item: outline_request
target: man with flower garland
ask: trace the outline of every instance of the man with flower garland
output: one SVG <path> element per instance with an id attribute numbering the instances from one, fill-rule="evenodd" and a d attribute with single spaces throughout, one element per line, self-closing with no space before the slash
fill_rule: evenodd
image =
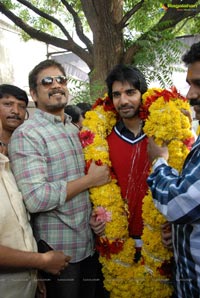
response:
<path id="1" fill-rule="evenodd" d="M 139 260 L 141 253 L 141 248 L 142 244 L 141 237 L 143 228 L 142 213 L 142 200 L 146 194 L 148 187 L 146 182 L 149 172 L 150 166 L 147 153 L 147 138 L 143 131 L 143 123 L 139 115 L 139 111 L 141 103 L 142 94 L 147 91 L 147 85 L 143 74 L 135 67 L 128 65 L 116 65 L 109 74 L 106 80 L 109 96 L 112 100 L 115 108 L 119 116 L 119 120 L 108 137 L 107 139 L 109 148 L 109 153 L 113 171 L 117 178 L 119 186 L 120 186 L 123 199 L 127 202 L 129 215 L 129 236 L 135 239 L 136 247 L 135 262 Z M 93 230 L 99 235 L 101 235 L 103 223 L 102 226 L 97 224 L 96 227 L 93 222 Z"/>
<path id="2" fill-rule="evenodd" d="M 200 239 L 200 177 L 199 173 L 200 163 L 200 137 L 198 137 L 185 161 L 182 172 L 179 176 L 176 170 L 170 167 L 167 162 L 168 158 L 168 150 L 164 143 L 162 147 L 157 146 L 153 139 L 149 138 L 149 157 L 153 166 L 153 172 L 149 177 L 147 181 L 152 193 L 155 205 L 168 221 L 172 223 L 172 238 L 174 254 L 176 265 L 176 279 L 175 288 L 176 290 L 175 297 L 182 298 L 193 298 L 200 297 L 200 257 L 199 253 Z M 182 57 L 183 61 L 188 66 L 187 79 L 186 79 L 190 86 L 187 96 L 196 113 L 196 119 L 200 120 L 200 42 L 192 45 L 189 51 Z"/>

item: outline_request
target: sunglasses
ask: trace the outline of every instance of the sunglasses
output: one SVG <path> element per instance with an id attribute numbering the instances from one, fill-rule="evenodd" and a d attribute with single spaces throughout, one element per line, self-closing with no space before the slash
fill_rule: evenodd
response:
<path id="1" fill-rule="evenodd" d="M 57 83 L 62 85 L 66 85 L 67 83 L 67 77 L 65 76 L 59 75 L 61 76 L 51 76 L 45 77 L 41 80 L 40 84 L 44 86 L 50 86 L 54 81 L 55 79 Z"/>

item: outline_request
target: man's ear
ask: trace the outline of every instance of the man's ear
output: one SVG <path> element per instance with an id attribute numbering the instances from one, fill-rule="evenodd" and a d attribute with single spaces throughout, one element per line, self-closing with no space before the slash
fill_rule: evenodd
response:
<path id="1" fill-rule="evenodd" d="M 30 92 L 31 98 L 32 98 L 34 102 L 36 107 L 37 107 L 37 95 L 35 90 L 31 89 L 29 90 Z"/>

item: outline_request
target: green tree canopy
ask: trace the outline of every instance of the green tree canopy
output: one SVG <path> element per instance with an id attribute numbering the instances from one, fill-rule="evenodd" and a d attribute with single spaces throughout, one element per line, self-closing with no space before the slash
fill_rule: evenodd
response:
<path id="1" fill-rule="evenodd" d="M 108 73 L 114 65 L 120 63 L 133 64 L 139 67 L 144 73 L 148 81 L 154 80 L 159 80 L 161 85 L 170 84 L 170 78 L 172 71 L 172 66 L 174 62 L 180 61 L 180 43 L 175 41 L 175 37 L 188 33 L 192 34 L 199 33 L 200 17 L 199 13 L 200 9 L 199 1 L 191 0 L 180 0 L 164 1 L 168 7 L 166 10 L 162 8 L 161 2 L 156 0 L 95 0 L 72 0 L 68 1 L 64 0 L 0 0 L 0 12 L 7 16 L 17 26 L 22 29 L 24 38 L 32 38 L 56 46 L 65 50 L 70 51 L 79 56 L 88 66 L 90 70 L 90 80 L 92 84 L 98 81 L 103 84 Z"/>

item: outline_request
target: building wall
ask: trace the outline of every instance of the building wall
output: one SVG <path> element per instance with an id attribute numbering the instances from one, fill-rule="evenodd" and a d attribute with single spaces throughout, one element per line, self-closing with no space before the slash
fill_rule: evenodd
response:
<path id="1" fill-rule="evenodd" d="M 10 24 L 0 19 L 0 83 L 9 83 L 14 84 L 22 88 L 27 90 L 28 86 L 28 74 L 33 67 L 42 60 L 46 59 L 47 49 L 46 44 L 35 40 L 30 40 L 26 42 L 23 41 L 20 35 L 20 31 Z"/>
<path id="2" fill-rule="evenodd" d="M 28 75 L 32 68 L 41 61 L 47 59 L 47 58 L 54 59 L 61 63 L 64 67 L 66 71 L 67 75 L 79 80 L 84 81 L 88 81 L 88 75 L 89 69 L 85 63 L 76 55 L 58 48 L 32 39 L 26 42 L 22 38 L 20 34 L 20 30 L 6 20 L 2 19 L 0 13 L 0 84 L 4 83 L 13 84 L 25 90 L 29 94 L 28 79 Z M 29 95 L 30 102 L 29 106 L 31 115 L 33 111 L 34 105 Z M 68 86 L 70 90 L 71 85 L 70 81 Z M 69 94 L 69 100 L 73 97 Z"/>
<path id="3" fill-rule="evenodd" d="M 5 83 L 9 84 L 13 84 L 25 90 L 29 94 L 28 79 L 28 75 L 32 68 L 41 61 L 47 59 L 47 48 L 46 44 L 32 39 L 26 42 L 21 39 L 20 30 L 15 27 L 11 24 L 3 20 L 0 14 L 0 84 Z M 34 105 L 29 95 L 30 102 L 29 106 L 30 114 L 32 114 Z M 52 51 L 59 50 L 55 47 L 48 46 L 48 51 Z"/>

